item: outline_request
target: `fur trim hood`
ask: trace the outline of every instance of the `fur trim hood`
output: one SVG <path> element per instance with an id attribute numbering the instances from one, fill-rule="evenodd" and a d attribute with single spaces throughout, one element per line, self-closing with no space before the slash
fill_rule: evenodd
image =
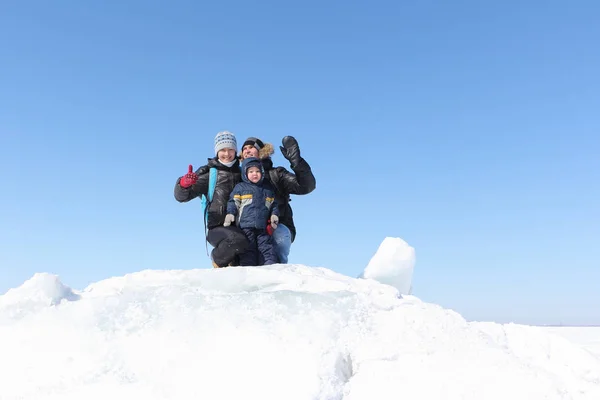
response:
<path id="1" fill-rule="evenodd" d="M 274 149 L 273 145 L 269 143 L 265 143 L 264 147 L 259 151 L 259 159 L 265 159 L 269 157 L 273 154 L 274 154 Z"/>
<path id="2" fill-rule="evenodd" d="M 268 158 L 273 154 L 274 154 L 274 148 L 272 144 L 268 143 L 264 143 L 264 147 L 259 150 L 259 153 L 258 158 L 262 160 Z M 239 157 L 240 161 L 244 160 L 242 152 L 241 154 L 241 151 Z"/>

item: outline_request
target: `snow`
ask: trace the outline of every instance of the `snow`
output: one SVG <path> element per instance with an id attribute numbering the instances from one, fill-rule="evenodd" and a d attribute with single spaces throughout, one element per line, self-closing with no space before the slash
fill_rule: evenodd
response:
<path id="1" fill-rule="evenodd" d="M 369 263 L 360 277 L 371 279 L 390 285 L 398 289 L 401 294 L 411 294 L 412 290 L 412 277 L 416 260 L 415 253 L 415 249 L 403 240 L 399 238 L 386 237 L 381 244 L 378 250 Z"/>
<path id="2" fill-rule="evenodd" d="M 45 273 L 37 273 L 18 288 L 11 289 L 6 293 L 0 297 L 0 308 L 3 312 L 0 315 L 0 319 L 4 316 L 8 315 L 14 317 L 19 314 L 30 312 L 50 306 L 59 304 L 62 300 L 71 301 L 78 300 L 79 296 L 72 291 L 72 289 L 62 284 L 56 275 Z"/>
<path id="3" fill-rule="evenodd" d="M 587 351 L 593 354 L 600 359 L 600 326 L 582 327 L 560 326 L 555 327 L 543 327 L 544 330 L 549 333 L 560 336 L 570 341 L 578 344 Z"/>
<path id="4" fill-rule="evenodd" d="M 403 293 L 411 284 L 415 253 L 404 241 L 386 238 L 360 278 L 351 278 L 324 268 L 296 265 L 180 270 L 147 270 L 97 282 L 78 292 L 67 287 L 55 275 L 39 274 L 0 298 L 0 399 L 73 399 L 236 399 L 240 398 L 346 400 L 373 399 L 600 399 L 600 359 L 569 340 L 536 327 L 478 322 L 469 323 L 456 312 Z"/>

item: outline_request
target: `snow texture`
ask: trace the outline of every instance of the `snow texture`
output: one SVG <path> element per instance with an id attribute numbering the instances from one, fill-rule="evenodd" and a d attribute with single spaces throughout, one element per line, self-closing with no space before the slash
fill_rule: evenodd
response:
<path id="1" fill-rule="evenodd" d="M 185 270 L 148 270 L 97 282 L 79 292 L 67 288 L 54 275 L 40 274 L 0 298 L 0 399 L 42 400 L 55 399 L 289 399 L 293 400 L 426 399 L 548 399 L 600 399 L 600 359 L 563 338 L 533 327 L 487 323 L 469 323 L 457 313 L 434 304 L 428 304 L 411 295 L 401 295 L 414 266 L 414 254 L 402 241 L 385 239 L 377 255 L 382 271 L 378 271 L 375 257 L 369 264 L 369 279 L 348 277 L 324 268 L 294 265 Z M 370 278 L 388 276 L 393 287 Z M 411 270 L 403 276 L 396 272 Z"/>
<path id="2" fill-rule="evenodd" d="M 375 255 L 372 258 L 360 277 L 368 279 L 373 279 L 382 283 L 388 284 L 398 289 L 401 294 L 412 294 L 412 278 L 416 259 L 415 254 L 415 249 L 399 238 L 393 238 L 389 237 L 384 239 Z"/>
<path id="3" fill-rule="evenodd" d="M 595 355 L 596 357 L 600 358 L 600 326 L 581 327 L 565 326 L 555 326 L 553 327 L 544 327 L 543 329 L 548 332 L 565 338 L 581 345 L 588 351 Z"/>

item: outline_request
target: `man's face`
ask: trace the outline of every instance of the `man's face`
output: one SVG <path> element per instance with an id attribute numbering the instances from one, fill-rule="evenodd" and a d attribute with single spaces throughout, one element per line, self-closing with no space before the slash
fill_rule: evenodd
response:
<path id="1" fill-rule="evenodd" d="M 243 147 L 242 151 L 242 155 L 244 159 L 251 157 L 255 157 L 258 158 L 259 152 L 254 146 L 250 145 L 247 145 Z"/>

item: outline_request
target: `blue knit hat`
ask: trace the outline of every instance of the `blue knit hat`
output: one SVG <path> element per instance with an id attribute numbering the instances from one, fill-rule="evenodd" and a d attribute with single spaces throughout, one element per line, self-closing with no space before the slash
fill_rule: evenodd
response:
<path id="1" fill-rule="evenodd" d="M 217 133 L 214 140 L 215 155 L 222 149 L 229 148 L 233 149 L 237 151 L 237 143 L 236 138 L 234 134 L 228 131 L 222 131 Z"/>

